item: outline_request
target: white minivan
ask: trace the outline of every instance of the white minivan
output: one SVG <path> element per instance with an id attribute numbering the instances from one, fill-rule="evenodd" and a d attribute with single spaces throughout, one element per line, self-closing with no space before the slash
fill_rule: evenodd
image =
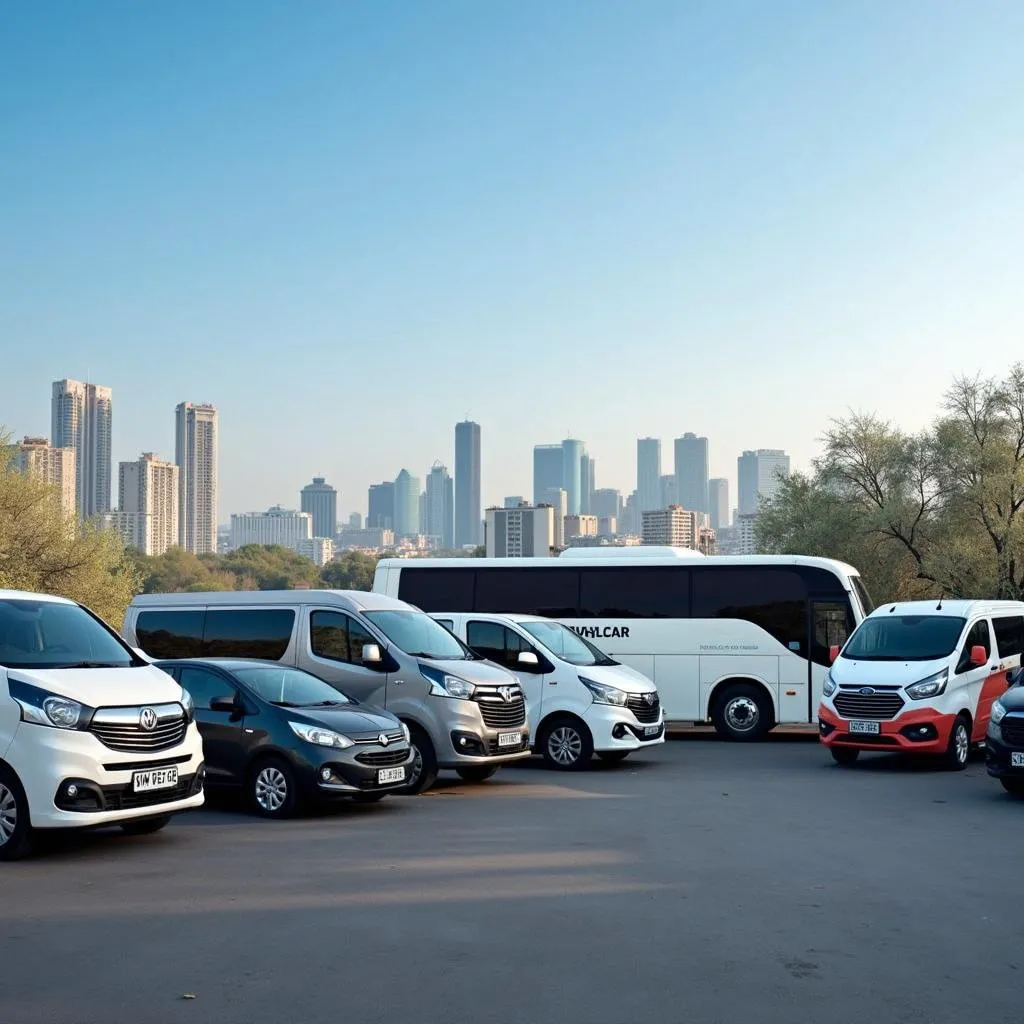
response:
<path id="1" fill-rule="evenodd" d="M 663 743 L 665 728 L 660 698 L 653 682 L 635 670 L 620 664 L 563 624 L 538 616 L 438 612 L 433 617 L 451 631 L 475 653 L 516 673 L 525 691 L 531 744 L 550 767 L 567 771 L 584 767 L 595 752 L 603 761 L 620 761 L 636 750 Z"/>
<path id="2" fill-rule="evenodd" d="M 86 608 L 64 598 L 0 589 L 0 861 L 19 859 L 29 850 L 34 829 L 92 828 L 116 824 L 129 834 L 147 834 L 161 829 L 174 813 L 203 805 L 203 753 L 190 699 L 172 677 L 147 662 Z"/>

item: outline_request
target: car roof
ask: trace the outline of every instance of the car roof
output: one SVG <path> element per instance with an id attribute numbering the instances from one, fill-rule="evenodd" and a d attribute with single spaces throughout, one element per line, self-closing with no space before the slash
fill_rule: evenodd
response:
<path id="1" fill-rule="evenodd" d="M 40 602 L 67 604 L 72 605 L 76 603 L 62 596 L 11 589 L 0 589 L 0 600 L 28 600 Z"/>
<path id="2" fill-rule="evenodd" d="M 412 606 L 398 599 L 369 591 L 312 589 L 306 590 L 195 592 L 139 595 L 132 599 L 131 607 L 141 609 L 166 608 L 211 608 L 222 607 L 239 608 L 269 606 L 332 606 L 352 611 L 393 610 L 409 610 Z"/>
<path id="3" fill-rule="evenodd" d="M 216 667 L 230 671 L 241 668 L 263 667 L 268 668 L 296 668 L 278 661 L 262 659 L 231 658 L 223 657 L 191 657 L 182 659 L 162 658 L 153 661 L 158 666 L 168 665 L 173 666 L 198 665 Z"/>
<path id="4" fill-rule="evenodd" d="M 881 604 L 872 612 L 869 618 L 879 618 L 889 614 L 942 616 L 961 618 L 968 618 L 975 615 L 994 614 L 1009 614 L 1024 615 L 1024 602 L 1012 601 L 954 600 L 945 599 L 941 601 L 932 599 L 925 601 L 889 602 Z"/>
<path id="5" fill-rule="evenodd" d="M 539 621 L 540 622 L 554 622 L 555 620 L 542 616 L 528 614 L 512 613 L 466 612 L 430 612 L 432 618 L 448 618 L 465 617 L 480 620 L 509 621 L 518 623 Z"/>

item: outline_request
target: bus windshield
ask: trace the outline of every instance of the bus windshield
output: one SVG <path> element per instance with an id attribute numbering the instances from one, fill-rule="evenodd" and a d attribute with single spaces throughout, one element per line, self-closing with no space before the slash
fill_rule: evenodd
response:
<path id="1" fill-rule="evenodd" d="M 890 615 L 865 620 L 852 636 L 842 653 L 843 659 L 881 661 L 932 661 L 948 657 L 955 648 L 965 624 L 964 618 L 932 615 Z"/>
<path id="2" fill-rule="evenodd" d="M 587 641 L 560 623 L 540 621 L 520 622 L 520 625 L 555 656 L 573 665 L 580 666 L 615 665 L 617 663 Z"/>

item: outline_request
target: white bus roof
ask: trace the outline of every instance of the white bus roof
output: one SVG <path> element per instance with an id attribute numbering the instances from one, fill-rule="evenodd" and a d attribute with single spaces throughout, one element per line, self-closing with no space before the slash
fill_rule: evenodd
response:
<path id="1" fill-rule="evenodd" d="M 706 555 L 692 549 L 666 546 L 620 545 L 608 545 L 603 547 L 589 548 L 567 548 L 557 556 L 561 559 L 578 560 L 600 558 L 608 558 L 618 560 L 622 558 L 661 559 L 703 559 Z"/>

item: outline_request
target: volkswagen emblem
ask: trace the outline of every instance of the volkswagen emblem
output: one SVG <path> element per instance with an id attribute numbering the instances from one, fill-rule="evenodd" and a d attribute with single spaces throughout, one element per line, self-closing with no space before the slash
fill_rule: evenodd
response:
<path id="1" fill-rule="evenodd" d="M 871 687 L 862 687 L 859 691 L 860 695 L 869 696 L 875 694 L 875 689 Z"/>
<path id="2" fill-rule="evenodd" d="M 156 711 L 152 708 L 147 707 L 142 709 L 139 720 L 140 728 L 145 731 L 150 732 L 156 729 L 158 722 L 158 717 Z"/>
<path id="3" fill-rule="evenodd" d="M 516 695 L 516 690 L 512 687 L 506 686 L 500 688 L 500 692 L 502 699 L 505 703 L 509 703 L 513 701 Z"/>
<path id="4" fill-rule="evenodd" d="M 652 706 L 655 704 L 657 697 L 656 693 L 652 692 L 647 692 L 644 696 L 645 701 L 648 706 Z"/>
<path id="5" fill-rule="evenodd" d="M 378 737 L 378 742 L 380 745 L 385 747 L 389 745 L 390 740 L 386 733 L 381 732 Z"/>

